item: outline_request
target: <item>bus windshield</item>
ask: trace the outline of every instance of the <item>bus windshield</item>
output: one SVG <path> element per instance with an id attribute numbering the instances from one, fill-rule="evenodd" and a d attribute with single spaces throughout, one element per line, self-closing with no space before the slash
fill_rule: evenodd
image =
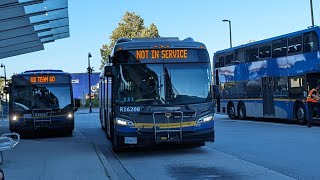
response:
<path id="1" fill-rule="evenodd" d="M 13 106 L 15 111 L 23 111 L 37 109 L 46 109 L 69 110 L 72 108 L 71 94 L 70 89 L 70 85 L 66 84 L 66 85 L 61 84 L 61 85 L 56 84 L 54 85 L 22 85 L 14 86 L 13 98 L 14 106 Z"/>
<path id="2" fill-rule="evenodd" d="M 118 65 L 115 83 L 116 88 L 118 91 L 116 97 L 116 102 L 122 104 L 160 105 L 161 104 L 180 104 L 201 103 L 210 101 L 210 85 L 211 81 L 210 68 L 210 64 L 205 63 L 197 64 L 191 63 L 187 64 L 134 64 Z"/>

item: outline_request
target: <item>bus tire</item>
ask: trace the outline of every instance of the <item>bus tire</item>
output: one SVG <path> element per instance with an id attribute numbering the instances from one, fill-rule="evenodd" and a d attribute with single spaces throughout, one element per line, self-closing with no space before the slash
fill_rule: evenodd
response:
<path id="1" fill-rule="evenodd" d="M 239 103 L 238 111 L 238 115 L 239 119 L 245 119 L 246 117 L 246 109 L 244 104 L 242 102 L 240 105 Z"/>
<path id="2" fill-rule="evenodd" d="M 297 105 L 296 103 L 295 110 L 295 118 L 298 124 L 306 124 L 306 111 L 304 106 L 302 105 L 304 104 L 299 103 Z"/>
<path id="3" fill-rule="evenodd" d="M 108 127 L 105 128 L 105 129 L 107 133 L 107 139 L 112 140 L 112 136 L 114 135 L 112 135 L 114 127 L 113 129 L 113 125 L 114 126 L 112 122 L 114 121 L 111 121 L 111 117 L 109 118 L 110 122 L 110 134 L 108 134 Z"/>
<path id="4" fill-rule="evenodd" d="M 73 129 L 72 128 L 64 130 L 64 132 L 66 135 L 67 136 L 72 136 L 73 132 Z"/>
<path id="5" fill-rule="evenodd" d="M 104 118 L 103 117 L 101 107 L 100 109 L 100 124 L 102 129 L 105 130 L 105 126 L 104 128 L 103 123 Z"/>
<path id="6" fill-rule="evenodd" d="M 228 107 L 227 108 L 227 113 L 229 118 L 231 119 L 235 119 L 236 118 L 235 113 L 235 108 L 233 104 L 234 103 L 229 103 Z"/>

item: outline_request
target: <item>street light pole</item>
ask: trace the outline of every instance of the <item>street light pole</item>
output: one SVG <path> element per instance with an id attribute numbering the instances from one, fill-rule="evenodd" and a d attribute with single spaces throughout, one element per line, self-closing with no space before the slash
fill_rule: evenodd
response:
<path id="1" fill-rule="evenodd" d="M 4 68 L 4 87 L 8 86 L 7 85 L 6 73 L 6 69 L 4 64 L 2 62 L 0 66 L 2 68 Z M 6 108 L 7 109 L 8 109 L 8 105 L 7 94 L 5 94 Z"/>
<path id="2" fill-rule="evenodd" d="M 87 67 L 88 72 L 88 76 L 89 80 L 88 79 L 89 85 L 89 113 L 92 113 L 92 108 L 91 93 L 91 76 L 92 70 L 90 64 L 90 59 L 92 56 L 90 52 L 88 54 L 88 69 Z"/>
<path id="3" fill-rule="evenodd" d="M 313 4 L 312 0 L 310 0 L 310 3 L 311 15 L 312 27 L 314 27 L 314 22 L 313 9 Z"/>
<path id="4" fill-rule="evenodd" d="M 229 24 L 229 30 L 230 44 L 230 48 L 232 48 L 232 38 L 231 25 L 231 21 L 229 20 L 225 20 L 227 19 L 221 21 L 226 22 L 230 23 Z"/>

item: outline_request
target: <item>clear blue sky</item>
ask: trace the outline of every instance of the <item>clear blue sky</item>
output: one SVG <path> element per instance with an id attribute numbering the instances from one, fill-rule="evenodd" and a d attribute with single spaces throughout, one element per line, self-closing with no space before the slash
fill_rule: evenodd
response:
<path id="1" fill-rule="evenodd" d="M 135 12 L 145 20 L 145 25 L 149 26 L 152 22 L 156 24 L 159 30 L 161 36 L 178 37 L 182 39 L 187 37 L 191 37 L 198 41 L 205 43 L 209 52 L 211 60 L 215 51 L 227 48 L 229 47 L 229 33 L 228 24 L 222 21 L 222 19 L 230 19 L 232 22 L 232 27 L 233 45 L 235 46 L 247 43 L 251 40 L 259 40 L 287 33 L 304 29 L 311 25 L 310 10 L 309 0 L 270 0 L 266 1 L 258 0 L 204 0 L 200 1 L 196 0 L 115 0 L 69 0 L 70 31 L 71 35 L 69 38 L 60 40 L 45 45 L 45 50 L 41 51 L 0 60 L 0 62 L 6 64 L 7 76 L 27 70 L 36 69 L 61 69 L 68 72 L 86 72 L 87 64 L 87 53 L 90 52 L 93 56 L 91 60 L 91 64 L 97 72 L 100 65 L 100 47 L 105 43 L 109 43 L 109 37 L 126 11 Z M 316 26 L 320 24 L 320 0 L 313 0 L 315 22 Z"/>

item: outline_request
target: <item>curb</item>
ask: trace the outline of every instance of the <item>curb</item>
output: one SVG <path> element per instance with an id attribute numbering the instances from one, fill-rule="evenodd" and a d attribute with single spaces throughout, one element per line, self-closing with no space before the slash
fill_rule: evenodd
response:
<path id="1" fill-rule="evenodd" d="M 118 180 L 118 178 L 116 174 L 107 160 L 104 155 L 101 151 L 99 147 L 95 144 L 91 144 L 93 145 L 96 152 L 100 161 L 103 166 L 106 173 L 109 178 L 109 179 L 114 180 Z"/>

